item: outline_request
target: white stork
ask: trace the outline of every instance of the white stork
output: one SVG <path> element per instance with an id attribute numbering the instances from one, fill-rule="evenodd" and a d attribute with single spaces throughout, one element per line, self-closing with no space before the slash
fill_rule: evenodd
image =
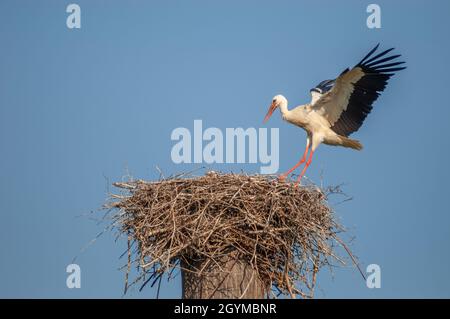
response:
<path id="1" fill-rule="evenodd" d="M 378 54 L 374 55 L 379 46 L 379 44 L 351 69 L 345 69 L 336 79 L 323 81 L 310 91 L 312 100 L 309 104 L 301 105 L 289 111 L 287 99 L 281 95 L 276 95 L 273 100 L 265 117 L 264 122 L 268 120 L 276 108 L 280 108 L 283 120 L 300 127 L 307 132 L 306 149 L 299 162 L 288 171 L 280 176 L 280 179 L 284 179 L 305 161 L 308 155 L 308 150 L 311 150 L 307 161 L 297 180 L 298 185 L 311 162 L 313 153 L 321 143 L 361 150 L 363 146 L 359 141 L 347 137 L 359 129 L 372 108 L 373 103 L 385 88 L 389 79 L 395 72 L 407 68 L 403 66 L 398 66 L 405 62 L 391 61 L 401 56 L 397 55 L 385 56 L 395 48 L 391 48 Z"/>

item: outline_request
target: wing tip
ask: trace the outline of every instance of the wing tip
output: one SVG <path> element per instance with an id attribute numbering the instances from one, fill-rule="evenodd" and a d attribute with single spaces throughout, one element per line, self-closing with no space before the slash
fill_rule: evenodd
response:
<path id="1" fill-rule="evenodd" d="M 354 67 L 361 66 L 368 66 L 372 65 L 372 66 L 382 62 L 388 61 L 403 56 L 400 54 L 398 54 L 381 59 L 378 59 L 383 57 L 388 53 L 396 49 L 394 48 L 396 47 L 392 47 L 375 55 L 374 55 L 380 46 L 380 42 L 378 42 L 374 48 L 358 63 Z"/>

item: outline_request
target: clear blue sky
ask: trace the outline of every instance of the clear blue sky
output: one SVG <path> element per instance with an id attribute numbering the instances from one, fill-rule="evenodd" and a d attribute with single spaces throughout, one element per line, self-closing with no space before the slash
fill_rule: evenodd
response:
<path id="1" fill-rule="evenodd" d="M 157 177 L 156 164 L 168 175 L 198 166 L 172 164 L 170 133 L 177 127 L 192 128 L 194 119 L 202 119 L 205 127 L 263 127 L 262 120 L 273 95 L 283 93 L 293 105 L 309 102 L 309 88 L 320 81 L 337 76 L 345 67 L 353 65 L 379 41 L 385 49 L 394 45 L 408 63 L 408 68 L 393 78 L 360 131 L 353 135 L 365 144 L 363 152 L 320 146 L 307 175 L 318 184 L 322 170 L 325 185 L 345 184 L 343 189 L 355 199 L 335 207 L 336 213 L 355 237 L 352 248 L 364 266 L 375 262 L 382 268 L 382 289 L 368 289 L 353 267 L 335 269 L 332 277 L 328 271 L 321 273 L 318 297 L 450 297 L 450 211 L 447 200 L 450 175 L 448 76 L 450 51 L 448 17 L 450 13 L 449 1 L 394 1 L 80 1 L 82 24 L 81 30 L 68 30 L 66 23 L 68 1 L 0 1 L 0 214 L 0 297 L 122 297 L 124 274 L 117 269 L 126 261 L 118 259 L 125 248 L 125 241 L 114 242 L 114 234 L 106 234 L 83 253 L 78 253 L 103 227 L 85 217 L 77 217 L 101 206 L 107 197 L 109 181 L 120 180 L 128 168 L 135 178 L 152 179 Z M 305 132 L 283 122 L 277 112 L 267 126 L 280 128 L 280 170 L 285 171 L 298 160 L 305 143 Z M 66 267 L 75 255 L 82 270 L 82 288 L 69 290 L 66 286 Z M 366 6 L 377 2 L 382 8 L 382 28 L 374 31 L 366 27 Z M 180 297 L 180 277 L 162 286 L 161 297 Z M 224 171 L 259 172 L 259 165 L 223 164 L 214 167 Z M 155 289 L 132 291 L 129 297 L 155 297 Z"/>

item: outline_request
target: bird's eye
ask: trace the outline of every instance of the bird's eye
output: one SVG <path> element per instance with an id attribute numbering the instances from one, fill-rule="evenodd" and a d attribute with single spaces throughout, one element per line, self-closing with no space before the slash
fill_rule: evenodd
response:
<path id="1" fill-rule="evenodd" d="M 276 101 L 274 98 L 272 102 L 275 103 Z"/>

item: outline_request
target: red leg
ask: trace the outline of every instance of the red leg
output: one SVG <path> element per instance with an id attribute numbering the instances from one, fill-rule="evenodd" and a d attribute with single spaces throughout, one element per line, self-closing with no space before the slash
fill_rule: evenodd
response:
<path id="1" fill-rule="evenodd" d="M 304 153 L 302 156 L 302 157 L 299 162 L 290 169 L 285 173 L 281 175 L 280 175 L 279 179 L 282 180 L 283 180 L 293 171 L 303 163 L 305 162 L 308 152 L 310 144 L 309 139 L 308 139 Z"/>
<path id="2" fill-rule="evenodd" d="M 302 171 L 297 180 L 296 186 L 297 185 L 299 184 L 307 169 L 311 163 L 313 154 L 315 153 L 313 152 L 315 151 L 311 150 L 308 160 L 305 165 L 305 166 Z"/>

